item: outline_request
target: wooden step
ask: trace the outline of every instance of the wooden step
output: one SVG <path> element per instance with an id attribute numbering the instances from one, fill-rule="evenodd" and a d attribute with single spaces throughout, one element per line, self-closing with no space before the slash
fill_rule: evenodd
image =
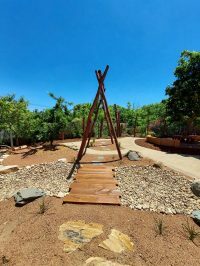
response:
<path id="1" fill-rule="evenodd" d="M 78 171 L 78 174 L 85 175 L 92 175 L 96 174 L 101 175 L 111 175 L 111 176 L 115 174 L 115 172 L 111 171 L 84 171 L 80 170 L 82 171 Z"/>
<path id="2" fill-rule="evenodd" d="M 113 184 L 118 185 L 118 182 L 116 180 L 112 179 L 104 179 L 94 178 L 96 179 L 92 178 L 88 179 L 80 178 L 81 179 L 76 179 L 74 183 L 87 183 L 102 184 Z"/>
<path id="3" fill-rule="evenodd" d="M 63 203 L 80 203 L 97 204 L 105 204 L 120 205 L 120 200 L 118 196 L 116 195 L 100 195 L 102 194 L 97 195 L 93 195 L 77 194 L 68 194 L 68 195 L 64 197 Z"/>
<path id="4" fill-rule="evenodd" d="M 112 189 L 106 188 L 97 188 L 93 187 L 87 188 L 80 186 L 79 186 L 72 188 L 70 191 L 70 195 L 76 194 L 80 194 L 95 195 L 99 194 L 106 195 L 116 195 L 120 196 L 120 192 L 118 190 L 117 192 L 116 186 L 114 190 L 112 187 Z"/>
<path id="5" fill-rule="evenodd" d="M 74 188 L 81 188 L 85 189 L 89 188 L 88 189 L 92 188 L 97 189 L 105 189 L 103 188 L 113 189 L 113 190 L 117 188 L 115 184 L 105 184 L 101 183 L 101 184 L 90 183 L 84 182 L 86 183 L 81 182 L 83 183 L 77 182 L 75 182 L 71 184 L 69 188 L 70 188 L 70 190 Z"/>
<path id="6" fill-rule="evenodd" d="M 116 169 L 110 166 L 103 166 L 99 165 L 101 166 L 93 165 L 86 165 L 88 166 L 84 165 L 85 166 L 80 165 L 82 166 L 78 169 L 94 169 L 92 170 L 97 169 L 95 170 L 102 169 L 109 169 L 113 170 Z"/>
<path id="7" fill-rule="evenodd" d="M 110 174 L 97 174 L 99 173 L 95 174 L 79 174 L 79 173 L 74 177 L 76 178 L 77 177 L 82 178 L 80 177 L 87 178 L 108 178 L 112 179 L 114 176 Z"/>

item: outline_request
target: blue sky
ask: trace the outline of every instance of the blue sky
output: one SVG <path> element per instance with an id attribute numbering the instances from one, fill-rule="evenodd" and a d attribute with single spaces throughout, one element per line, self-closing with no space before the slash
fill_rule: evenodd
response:
<path id="1" fill-rule="evenodd" d="M 165 98 L 165 87 L 174 81 L 173 73 L 182 50 L 200 50 L 200 0 L 194 0 L 98 0 L 15 0 L 0 0 L 0 95 L 4 95 L 14 93 L 18 96 L 23 96 L 30 101 L 30 109 L 52 106 L 53 102 L 48 95 L 48 91 L 75 103 L 89 102 L 93 100 L 97 87 L 97 82 L 93 71 L 99 68 L 103 69 L 108 63 L 110 67 L 105 83 L 108 102 L 124 105 L 129 101 L 137 106 L 157 102 Z"/>

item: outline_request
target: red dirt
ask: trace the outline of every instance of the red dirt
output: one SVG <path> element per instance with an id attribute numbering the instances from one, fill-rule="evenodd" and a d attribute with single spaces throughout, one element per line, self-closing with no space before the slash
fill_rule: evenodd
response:
<path id="1" fill-rule="evenodd" d="M 46 198 L 49 209 L 43 214 L 38 214 L 40 199 L 39 199 L 20 208 L 15 207 L 13 199 L 8 200 L 0 203 L 0 255 L 1 263 L 6 260 L 9 262 L 5 265 L 16 266 L 31 265 L 38 266 L 44 265 L 65 266 L 81 266 L 91 256 L 97 256 L 106 258 L 112 261 L 130 265 L 157 265 L 161 266 L 168 265 L 191 265 L 198 266 L 200 259 L 200 253 L 199 242 L 194 243 L 189 240 L 183 232 L 182 225 L 185 221 L 185 216 L 181 215 L 165 215 L 142 211 L 132 210 L 126 207 L 94 205 L 90 205 L 68 204 L 62 205 L 62 199 L 53 198 Z M 104 233 L 87 244 L 80 249 L 69 254 L 63 252 L 63 243 L 58 238 L 58 229 L 61 224 L 70 220 L 82 220 L 103 224 Z M 135 245 L 135 251 L 119 254 L 104 250 L 97 245 L 101 242 L 106 239 L 112 228 L 117 229 L 130 236 Z M 155 217 L 162 218 L 166 229 L 163 236 L 156 236 L 155 228 Z M 199 227 L 190 219 L 190 223 L 199 231 Z"/>
<path id="2" fill-rule="evenodd" d="M 135 140 L 135 142 L 136 144 L 143 147 L 152 149 L 166 152 L 182 154 L 196 155 L 200 155 L 200 145 L 194 144 L 184 144 L 182 143 L 180 147 L 175 147 L 161 146 L 155 145 L 146 141 L 146 139 L 139 139 Z"/>
<path id="3" fill-rule="evenodd" d="M 147 148 L 156 150 L 161 151 L 163 150 L 160 148 L 160 147 L 150 143 L 145 140 L 147 139 L 136 139 L 135 142 L 137 145 Z"/>
<path id="4" fill-rule="evenodd" d="M 49 146 L 45 146 L 41 148 L 37 149 L 33 149 L 29 148 L 17 151 L 13 153 L 3 161 L 3 165 L 12 165 L 25 166 L 29 165 L 55 161 L 61 158 L 66 158 L 69 162 L 71 161 L 73 162 L 77 155 L 77 151 L 75 151 L 71 149 L 64 146 L 57 145 L 53 145 L 53 147 Z"/>
<path id="5" fill-rule="evenodd" d="M 17 165 L 21 167 L 29 165 L 55 161 L 61 158 L 66 158 L 68 162 L 74 162 L 77 156 L 78 152 L 71 149 L 65 146 L 58 145 L 54 145 L 53 147 L 46 145 L 46 146 L 36 149 L 27 148 L 22 150 L 16 151 L 3 161 L 3 165 Z M 120 161 L 118 155 L 106 155 L 103 159 L 99 159 L 99 155 L 89 155 L 87 154 L 82 158 L 81 163 L 90 163 L 94 161 L 104 163 L 105 165 L 109 165 L 117 167 L 117 166 L 136 165 L 147 165 L 152 164 L 152 160 L 143 158 L 139 161 L 130 161 L 125 157 Z"/>

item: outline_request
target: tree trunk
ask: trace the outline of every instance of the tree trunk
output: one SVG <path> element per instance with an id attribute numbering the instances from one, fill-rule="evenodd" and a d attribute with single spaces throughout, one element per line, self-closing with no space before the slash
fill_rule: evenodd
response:
<path id="1" fill-rule="evenodd" d="M 13 142 L 13 134 L 11 130 L 10 133 L 10 145 L 12 149 L 14 147 Z"/>
<path id="2" fill-rule="evenodd" d="M 134 128 L 133 132 L 134 138 L 136 136 L 136 132 L 137 122 L 138 115 L 136 114 L 134 122 Z"/>
<path id="3" fill-rule="evenodd" d="M 103 126 L 103 124 L 104 120 L 102 119 L 101 118 L 100 125 L 100 138 L 102 138 Z"/>

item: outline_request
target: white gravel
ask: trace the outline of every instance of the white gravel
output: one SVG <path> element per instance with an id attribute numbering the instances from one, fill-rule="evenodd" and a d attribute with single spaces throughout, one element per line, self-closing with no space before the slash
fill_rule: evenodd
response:
<path id="1" fill-rule="evenodd" d="M 167 170 L 156 168 L 152 166 L 129 166 L 125 167 L 120 167 L 116 169 L 116 177 L 118 180 L 121 193 L 121 199 L 122 205 L 128 206 L 134 209 L 141 209 L 165 213 L 170 214 L 182 213 L 183 214 L 190 214 L 194 209 L 199 209 L 200 205 L 200 198 L 196 197 L 191 191 L 190 186 L 192 181 L 188 180 L 185 176 L 171 170 Z"/>
<path id="2" fill-rule="evenodd" d="M 58 162 L 39 164 L 22 168 L 16 172 L 8 174 L 4 174 L 0 175 L 0 200 L 12 197 L 14 193 L 23 188 L 33 187 L 41 189 L 47 194 L 45 195 L 55 196 L 64 195 L 68 193 L 70 183 L 73 181 L 66 179 L 72 167 L 72 164 L 56 161 Z"/>

